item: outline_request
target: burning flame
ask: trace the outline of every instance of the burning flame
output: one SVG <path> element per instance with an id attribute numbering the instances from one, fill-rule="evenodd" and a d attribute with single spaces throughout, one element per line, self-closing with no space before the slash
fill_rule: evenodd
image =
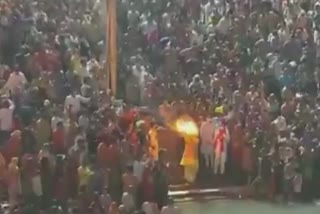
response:
<path id="1" fill-rule="evenodd" d="M 176 127 L 178 132 L 191 136 L 198 136 L 199 132 L 199 130 L 196 123 L 191 119 L 178 119 L 176 122 Z"/>

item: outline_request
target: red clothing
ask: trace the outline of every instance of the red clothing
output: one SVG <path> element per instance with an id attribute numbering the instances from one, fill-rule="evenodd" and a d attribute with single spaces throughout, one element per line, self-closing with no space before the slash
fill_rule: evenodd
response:
<path id="1" fill-rule="evenodd" d="M 149 32 L 146 36 L 146 38 L 149 44 L 155 44 L 159 41 L 159 37 L 158 30 L 156 29 L 152 30 L 154 31 Z"/>
<path id="2" fill-rule="evenodd" d="M 39 52 L 36 52 L 33 57 L 34 62 L 35 66 L 39 68 L 43 71 L 53 71 L 58 69 L 59 67 L 58 55 L 56 52 L 49 50 L 43 50 Z"/>
<path id="3" fill-rule="evenodd" d="M 49 64 L 48 61 L 45 50 L 40 52 L 36 52 L 33 56 L 33 60 L 34 60 L 35 67 L 37 67 L 41 70 L 48 71 L 49 66 L 47 65 Z"/>
<path id="4" fill-rule="evenodd" d="M 20 157 L 22 153 L 21 141 L 12 137 L 11 137 L 7 143 L 6 142 L 5 149 L 4 154 L 3 154 L 6 160 L 6 163 L 10 163 L 11 159 L 11 158 L 16 157 Z"/>
<path id="5" fill-rule="evenodd" d="M 124 113 L 123 114 L 119 119 L 120 119 L 119 122 L 119 126 L 122 130 L 126 130 L 128 129 L 130 124 L 133 123 L 137 113 L 136 112 L 135 110 L 130 110 Z"/>
<path id="6" fill-rule="evenodd" d="M 65 134 L 63 129 L 58 129 L 54 131 L 53 130 L 52 136 L 53 148 L 56 153 L 64 153 L 65 151 Z"/>
<path id="7" fill-rule="evenodd" d="M 127 135 L 127 138 L 130 144 L 134 146 L 138 144 L 139 139 L 136 132 L 134 130 L 130 131 Z"/>
<path id="8" fill-rule="evenodd" d="M 215 137 L 214 143 L 216 148 L 216 151 L 218 151 L 220 155 L 224 150 L 224 143 L 226 132 L 226 127 L 222 127 L 220 128 L 219 128 L 218 132 Z"/>

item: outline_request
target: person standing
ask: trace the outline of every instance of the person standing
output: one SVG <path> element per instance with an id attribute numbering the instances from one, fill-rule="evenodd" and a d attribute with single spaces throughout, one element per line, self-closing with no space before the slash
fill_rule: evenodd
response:
<path id="1" fill-rule="evenodd" d="M 2 145 L 6 143 L 10 136 L 10 132 L 12 131 L 13 125 L 13 114 L 15 107 L 14 103 L 9 99 L 3 101 L 0 110 L 0 145 Z"/>
<path id="2" fill-rule="evenodd" d="M 9 199 L 10 209 L 13 210 L 13 209 L 17 204 L 18 206 L 18 197 L 21 192 L 20 175 L 20 171 L 18 165 L 18 159 L 17 157 L 13 157 L 8 167 L 8 189 Z"/>
<path id="3" fill-rule="evenodd" d="M 49 204 L 49 200 L 52 196 L 52 188 L 51 186 L 53 173 L 52 168 L 50 165 L 50 162 L 48 157 L 44 157 L 40 159 L 40 168 L 41 184 L 43 193 L 42 198 L 42 204 L 41 208 L 47 208 Z"/>
<path id="4" fill-rule="evenodd" d="M 149 148 L 150 154 L 153 160 L 157 161 L 158 159 L 159 147 L 158 136 L 157 136 L 158 134 L 156 125 L 153 123 L 150 124 L 150 129 L 148 133 L 149 143 Z"/>
<path id="5" fill-rule="evenodd" d="M 157 162 L 154 168 L 153 176 L 154 186 L 154 192 L 155 200 L 158 205 L 159 210 L 160 209 L 167 204 L 168 188 L 169 187 L 168 180 L 167 176 L 165 172 L 160 165 L 159 162 Z"/>

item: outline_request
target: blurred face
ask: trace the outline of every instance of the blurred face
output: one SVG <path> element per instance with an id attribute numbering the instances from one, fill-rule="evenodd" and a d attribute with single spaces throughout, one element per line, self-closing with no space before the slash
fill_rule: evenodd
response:
<path id="1" fill-rule="evenodd" d="M 57 125 L 57 129 L 62 130 L 63 128 L 63 123 L 58 123 Z"/>

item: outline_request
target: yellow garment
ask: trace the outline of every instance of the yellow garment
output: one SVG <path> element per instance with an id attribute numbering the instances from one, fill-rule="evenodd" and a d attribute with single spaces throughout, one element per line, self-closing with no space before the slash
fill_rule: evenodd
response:
<path id="1" fill-rule="evenodd" d="M 42 145 L 49 142 L 51 134 L 51 126 L 49 122 L 49 121 L 43 119 L 39 119 L 36 124 L 35 130 L 37 143 L 41 146 Z"/>
<path id="2" fill-rule="evenodd" d="M 79 187 L 86 186 L 88 185 L 91 174 L 92 176 L 92 171 L 87 167 L 79 166 L 81 167 L 78 167 L 79 184 Z"/>
<path id="3" fill-rule="evenodd" d="M 214 113 L 216 113 L 223 114 L 224 112 L 223 106 L 218 106 L 220 107 L 216 107 L 214 111 Z"/>
<path id="4" fill-rule="evenodd" d="M 192 136 L 186 136 L 188 135 L 184 136 L 185 143 L 185 147 L 182 159 L 181 160 L 180 165 L 184 166 L 184 176 L 187 181 L 191 183 L 193 183 L 195 180 L 198 170 L 199 165 L 198 162 L 198 137 Z"/>
<path id="5" fill-rule="evenodd" d="M 42 78 L 38 78 L 33 80 L 32 81 L 31 85 L 35 87 L 38 87 L 46 90 L 46 92 L 49 98 L 51 98 L 55 97 L 55 93 L 53 85 L 51 81 L 47 79 L 44 79 L 49 77 L 43 77 L 45 78 L 40 77 Z"/>
<path id="6" fill-rule="evenodd" d="M 79 70 L 80 72 L 81 67 L 81 63 L 80 56 L 78 55 L 73 55 L 71 58 L 70 62 L 71 64 L 71 71 L 75 73 L 76 75 Z"/>
<path id="7" fill-rule="evenodd" d="M 184 169 L 184 177 L 186 181 L 190 183 L 194 183 L 195 180 L 197 175 L 198 170 L 198 166 L 188 165 L 190 166 L 185 166 Z"/>
<path id="8" fill-rule="evenodd" d="M 185 146 L 184 152 L 180 163 L 183 166 L 198 165 L 198 156 L 197 158 L 198 152 L 198 139 L 197 137 L 189 136 L 184 136 Z"/>
<path id="9" fill-rule="evenodd" d="M 153 128 L 149 131 L 148 136 L 149 134 L 149 145 L 150 145 L 149 149 L 150 153 L 154 160 L 158 160 L 159 146 L 157 134 L 157 130 L 154 128 Z"/>

